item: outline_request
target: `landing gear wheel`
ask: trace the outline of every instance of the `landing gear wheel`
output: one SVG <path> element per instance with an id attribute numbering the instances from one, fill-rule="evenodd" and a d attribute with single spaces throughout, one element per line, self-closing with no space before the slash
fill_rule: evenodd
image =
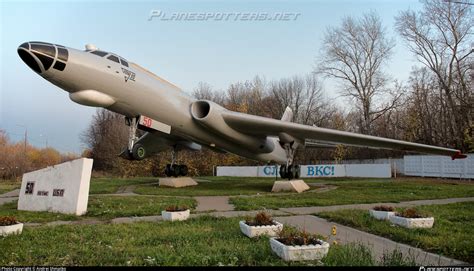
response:
<path id="1" fill-rule="evenodd" d="M 180 174 L 178 175 L 185 176 L 188 174 L 188 167 L 185 165 L 180 165 L 179 168 L 179 172 Z"/>
<path id="2" fill-rule="evenodd" d="M 143 145 L 139 144 L 134 144 L 132 151 L 132 157 L 136 160 L 140 160 L 144 159 L 146 155 L 146 151 Z"/>
<path id="3" fill-rule="evenodd" d="M 167 177 L 171 177 L 172 176 L 171 165 L 172 164 L 167 164 L 165 168 L 165 174 Z"/>
<path id="4" fill-rule="evenodd" d="M 283 179 L 287 178 L 287 166 L 285 165 L 281 165 L 279 170 L 280 176 Z"/>
<path id="5" fill-rule="evenodd" d="M 289 165 L 287 169 L 287 173 L 286 177 L 288 180 L 292 180 L 294 177 L 294 167 L 293 165 Z"/>
<path id="6" fill-rule="evenodd" d="M 294 178 L 294 179 L 298 179 L 300 175 L 300 166 L 298 165 L 292 165 L 289 167 L 289 171 L 292 178 L 289 178 L 290 180 Z"/>
<path id="7" fill-rule="evenodd" d="M 179 165 L 173 165 L 172 164 L 171 169 L 172 176 L 177 177 L 179 176 L 180 170 L 178 169 L 180 169 Z"/>

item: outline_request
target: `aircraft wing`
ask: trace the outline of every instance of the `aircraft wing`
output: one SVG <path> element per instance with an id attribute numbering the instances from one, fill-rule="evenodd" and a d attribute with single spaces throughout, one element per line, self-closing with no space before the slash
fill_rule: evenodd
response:
<path id="1" fill-rule="evenodd" d="M 432 154 L 443 155 L 449 155 L 454 159 L 467 157 L 458 150 L 416 143 L 380 137 L 366 135 L 330 129 L 304 125 L 291 122 L 240 113 L 227 110 L 221 113 L 224 121 L 232 128 L 243 133 L 261 136 L 279 136 L 282 132 L 303 141 L 311 139 L 321 142 L 325 142 L 329 145 L 339 144 L 380 149 L 389 149 L 409 151 Z"/>

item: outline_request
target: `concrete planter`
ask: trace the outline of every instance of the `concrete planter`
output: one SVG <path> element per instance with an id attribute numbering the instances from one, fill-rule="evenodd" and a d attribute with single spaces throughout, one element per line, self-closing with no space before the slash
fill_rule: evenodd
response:
<path id="1" fill-rule="evenodd" d="M 184 211 L 178 211 L 172 212 L 166 211 L 162 211 L 162 216 L 163 220 L 168 221 L 182 221 L 188 219 L 190 214 L 190 210 L 188 209 Z"/>
<path id="2" fill-rule="evenodd" d="M 23 227 L 23 223 L 19 223 L 17 224 L 6 226 L 0 226 L 0 236 L 6 236 L 12 234 L 21 234 Z"/>
<path id="3" fill-rule="evenodd" d="M 390 217 L 395 215 L 395 212 L 391 211 L 380 211 L 372 210 L 373 209 L 369 210 L 370 215 L 376 219 L 381 220 L 389 220 Z"/>
<path id="4" fill-rule="evenodd" d="M 329 243 L 322 241 L 321 245 L 290 246 L 288 246 L 280 242 L 273 236 L 270 240 L 270 244 L 273 251 L 281 258 L 285 261 L 292 261 L 315 260 L 319 260 L 325 257 L 329 250 Z"/>
<path id="5" fill-rule="evenodd" d="M 432 228 L 433 226 L 434 221 L 434 217 L 422 218 L 407 218 L 394 215 L 390 217 L 390 222 L 397 225 L 407 228 Z"/>
<path id="6" fill-rule="evenodd" d="M 245 221 L 240 221 L 239 223 L 242 233 L 251 238 L 262 235 L 271 236 L 276 236 L 281 232 L 283 228 L 283 224 L 280 223 L 276 221 L 273 221 L 275 225 L 261 226 L 250 226 L 245 223 Z"/>

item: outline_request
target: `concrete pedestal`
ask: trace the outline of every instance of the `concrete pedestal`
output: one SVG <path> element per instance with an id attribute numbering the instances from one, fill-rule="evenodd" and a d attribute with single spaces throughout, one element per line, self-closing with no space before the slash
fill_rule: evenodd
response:
<path id="1" fill-rule="evenodd" d="M 159 186 L 175 187 L 176 188 L 190 186 L 194 186 L 198 184 L 198 183 L 191 178 L 189 177 L 178 177 L 174 178 L 173 177 L 169 178 L 160 178 L 159 181 Z"/>
<path id="2" fill-rule="evenodd" d="M 289 181 L 275 181 L 272 190 L 272 192 L 295 192 L 300 193 L 304 191 L 308 190 L 311 188 L 302 180 L 293 180 Z"/>

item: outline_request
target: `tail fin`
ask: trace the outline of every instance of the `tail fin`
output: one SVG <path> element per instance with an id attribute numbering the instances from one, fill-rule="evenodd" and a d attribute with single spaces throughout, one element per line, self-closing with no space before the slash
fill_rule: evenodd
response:
<path id="1" fill-rule="evenodd" d="M 288 106 L 287 106 L 281 119 L 282 121 L 291 122 L 293 119 L 293 113 L 292 109 Z"/>

